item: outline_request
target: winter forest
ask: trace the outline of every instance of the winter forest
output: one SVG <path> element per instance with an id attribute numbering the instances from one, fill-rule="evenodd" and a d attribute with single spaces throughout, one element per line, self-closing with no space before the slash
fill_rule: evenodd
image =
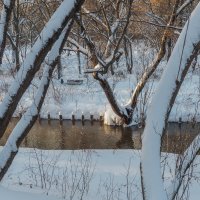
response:
<path id="1" fill-rule="evenodd" d="M 11 0 L 0 0 L 0 6 L 1 13 L 0 18 L 0 194 L 2 199 L 9 200 L 94 200 L 199 200 L 200 196 L 200 108 L 200 2 L 196 0 Z"/>

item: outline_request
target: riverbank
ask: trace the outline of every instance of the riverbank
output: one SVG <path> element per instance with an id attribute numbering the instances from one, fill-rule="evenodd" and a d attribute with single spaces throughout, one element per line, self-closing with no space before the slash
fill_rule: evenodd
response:
<path id="1" fill-rule="evenodd" d="M 43 200 L 55 200 L 64 198 L 68 199 L 74 195 L 72 199 L 77 200 L 83 195 L 83 199 L 92 200 L 92 199 L 101 200 L 106 200 L 112 197 L 111 199 L 127 199 L 127 195 L 130 195 L 130 198 L 139 200 L 141 199 L 140 176 L 140 171 L 139 167 L 140 163 L 140 151 L 134 150 L 84 150 L 72 151 L 68 150 L 60 151 L 44 150 L 21 148 L 12 165 L 2 182 L 0 188 L 1 198 L 8 200 L 31 200 L 37 198 Z M 198 200 L 200 193 L 198 180 L 199 178 L 197 173 L 200 169 L 200 156 L 197 156 L 193 170 L 195 176 L 191 180 L 189 191 L 190 196 L 189 199 L 194 200 Z M 167 163 L 165 170 L 165 184 L 168 185 L 173 177 L 176 155 L 177 154 L 162 154 L 162 159 Z"/>
<path id="2" fill-rule="evenodd" d="M 102 116 L 106 116 L 104 122 L 109 125 L 114 125 L 116 120 L 116 116 L 112 111 L 106 97 L 97 81 L 93 79 L 92 74 L 84 74 L 84 71 L 87 66 L 87 62 L 84 57 L 81 57 L 81 74 L 79 74 L 77 54 L 66 55 L 68 54 L 63 52 L 62 59 L 62 64 L 63 68 L 62 73 L 62 81 L 57 79 L 57 72 L 54 73 L 52 81 L 40 113 L 41 118 L 47 119 L 49 114 L 52 119 L 59 119 L 59 114 L 62 114 L 63 119 L 72 119 L 72 115 L 74 115 L 75 119 L 82 119 L 82 115 L 84 115 L 84 119 L 90 119 L 91 115 L 93 115 L 94 119 L 98 119 Z M 189 122 L 195 121 L 200 122 L 200 113 L 198 113 L 200 93 L 200 70 L 198 64 L 197 64 L 195 69 L 191 69 L 184 81 L 169 117 L 169 121 L 173 122 L 177 122 L 180 120 L 184 122 L 191 121 Z M 142 73 L 141 69 L 142 62 L 145 58 L 145 65 L 151 62 L 153 55 L 150 54 L 151 49 L 146 52 L 141 52 L 145 47 L 141 44 L 137 44 L 133 51 L 134 55 L 134 63 L 133 74 L 127 74 L 123 56 L 119 63 L 119 67 L 115 66 L 115 76 L 108 76 L 108 79 L 120 106 L 126 105 L 130 98 L 131 94 L 135 87 Z M 166 65 L 166 62 L 162 62 L 155 74 L 149 81 L 139 99 L 134 114 L 134 124 L 140 123 L 141 119 L 145 114 L 149 103 L 158 83 L 161 73 Z M 31 105 L 42 75 L 42 70 L 40 70 L 22 99 L 19 103 L 14 116 L 19 116 Z M 1 102 L 7 91 L 9 86 L 13 79 L 12 75 L 10 72 L 10 66 L 8 61 L 9 55 L 4 59 L 4 63 L 0 77 L 0 89 L 1 93 L 0 100 Z M 74 85 L 68 84 L 68 80 L 81 80 L 81 85 Z"/>

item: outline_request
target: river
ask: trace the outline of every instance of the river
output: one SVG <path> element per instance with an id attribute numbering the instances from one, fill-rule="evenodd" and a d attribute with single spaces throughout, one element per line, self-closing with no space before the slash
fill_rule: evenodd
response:
<path id="1" fill-rule="evenodd" d="M 71 120 L 63 120 L 62 126 L 60 125 L 58 120 L 51 120 L 51 123 L 49 125 L 48 120 L 41 120 L 41 122 L 36 122 L 28 135 L 24 140 L 21 146 L 23 147 L 27 147 L 43 149 L 67 149 L 71 150 L 80 149 L 141 149 L 141 137 L 143 129 L 136 126 L 126 128 L 113 126 L 108 126 L 96 121 L 92 123 L 89 121 L 85 121 L 84 125 L 81 121 L 76 121 L 75 124 L 72 124 Z M 191 142 L 194 137 L 199 133 L 200 127 L 200 123 L 197 123 L 194 125 L 190 123 L 182 123 L 181 125 L 177 123 L 169 123 L 166 135 L 163 138 L 162 151 L 167 152 L 181 153 Z M 12 120 L 4 136 L 0 141 L 0 145 L 4 145 L 6 141 L 13 128 L 17 122 L 17 119 L 12 119 Z"/>

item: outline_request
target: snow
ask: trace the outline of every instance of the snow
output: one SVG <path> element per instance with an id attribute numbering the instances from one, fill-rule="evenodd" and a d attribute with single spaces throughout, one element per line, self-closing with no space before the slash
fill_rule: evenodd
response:
<path id="1" fill-rule="evenodd" d="M 125 199 L 127 194 L 127 173 L 131 175 L 132 180 L 130 182 L 134 181 L 134 188 L 131 188 L 130 194 L 134 194 L 138 200 L 143 199 L 141 198 L 140 177 L 140 172 L 139 165 L 141 161 L 140 158 L 142 155 L 142 161 L 145 191 L 149 199 L 167 199 L 167 194 L 171 195 L 178 186 L 182 174 L 187 165 L 194 157 L 199 148 L 199 135 L 194 142 L 195 148 L 189 147 L 184 155 L 185 159 L 180 174 L 172 176 L 168 171 L 166 174 L 170 180 L 165 182 L 161 179 L 160 154 L 160 139 L 164 124 L 165 115 L 167 111 L 171 93 L 174 89 L 176 79 L 180 80 L 181 73 L 195 42 L 199 40 L 199 32 L 194 30 L 200 30 L 200 26 L 197 20 L 192 20 L 200 18 L 200 4 L 186 26 L 181 35 L 175 48 L 175 52 L 170 59 L 165 70 L 160 83 L 155 79 L 151 79 L 143 91 L 150 90 L 150 96 L 155 93 L 149 107 L 151 96 L 146 105 L 142 105 L 142 96 L 139 100 L 137 108 L 134 114 L 134 123 L 140 122 L 140 110 L 148 108 L 146 128 L 143 137 L 143 146 L 142 153 L 137 151 L 127 150 L 92 150 L 92 154 L 95 160 L 94 178 L 93 178 L 90 190 L 87 195 L 86 199 L 107 199 L 109 192 L 117 191 L 120 193 L 115 193 L 113 199 Z M 121 121 L 113 112 L 99 85 L 90 77 L 83 75 L 77 75 L 75 54 L 68 55 L 64 52 L 62 60 L 64 67 L 63 74 L 64 81 L 70 78 L 83 80 L 83 85 L 77 86 L 61 85 L 59 80 L 54 77 L 41 112 L 41 117 L 46 118 L 49 112 L 52 118 L 57 118 L 62 113 L 63 118 L 70 119 L 72 114 L 75 114 L 75 118 L 80 119 L 82 114 L 85 114 L 85 119 L 89 119 L 91 114 L 96 118 L 104 114 L 104 123 L 111 125 L 120 125 Z M 71 193 L 65 194 L 61 188 L 56 188 L 56 183 L 52 183 L 48 188 L 41 188 L 41 185 L 36 183 L 39 179 L 39 172 L 35 173 L 37 169 L 38 159 L 31 156 L 36 152 L 46 159 L 42 161 L 48 168 L 50 162 L 56 157 L 56 170 L 58 170 L 57 178 L 60 182 L 64 172 L 57 169 L 66 169 L 66 166 L 70 166 L 70 169 L 82 166 L 80 157 L 77 162 L 70 160 L 74 155 L 86 154 L 87 150 L 83 151 L 45 151 L 29 149 L 20 149 L 18 154 L 14 162 L 0 186 L 0 193 L 4 199 L 8 200 L 17 199 L 23 200 L 42 199 L 46 200 L 59 199 L 65 196 L 68 200 Z M 49 29 L 44 29 L 33 48 L 28 55 L 19 72 L 13 82 L 9 90 L 5 92 L 6 97 L 0 106 L 0 116 L 2 116 L 12 96 L 16 93 L 17 89 L 21 84 L 39 51 L 43 46 L 45 42 L 61 24 L 61 20 L 64 16 L 73 6 L 75 1 L 64 0 L 61 10 L 51 18 Z M 195 120 L 200 121 L 200 115 L 198 112 L 199 94 L 200 95 L 199 75 L 190 72 L 182 87 L 169 117 L 170 121 L 178 121 L 181 116 L 183 121 L 188 121 L 195 117 Z M 0 155 L 0 167 L 3 168 L 7 159 L 12 151 L 17 152 L 16 140 L 33 115 L 37 114 L 37 106 L 42 93 L 43 88 L 38 85 L 40 81 L 37 76 L 21 101 L 15 114 L 27 110 L 17 126 L 15 128 L 12 135 L 7 142 Z M 135 73 L 121 78 L 118 76 L 111 77 L 103 76 L 111 84 L 120 106 L 122 109 L 130 99 L 130 94 L 134 89 L 141 69 L 135 69 Z M 190 199 L 195 200 L 199 199 L 199 184 L 193 180 Z M 54 58 L 58 55 L 58 49 L 49 53 L 45 63 L 52 62 Z M 1 80 L 0 87 L 4 82 L 10 85 L 12 78 L 8 76 L 1 75 Z M 134 51 L 135 65 L 143 48 Z M 44 70 L 45 75 L 42 80 L 42 85 L 46 84 L 48 67 L 47 65 Z M 39 92 L 34 99 L 34 103 L 31 107 L 32 97 L 39 86 Z M 75 194 L 75 200 L 80 198 L 80 191 Z M 88 50 L 79 48 L 79 50 L 88 55 Z M 149 59 L 145 58 L 143 65 L 147 65 Z M 99 64 L 94 68 L 97 72 L 101 67 Z M 70 39 L 71 43 L 75 43 L 75 46 L 80 47 L 76 42 Z M 113 32 L 117 27 L 117 23 L 113 25 Z M 113 56 L 112 54 L 107 60 L 109 63 Z M 85 58 L 81 57 L 82 63 L 86 62 Z M 120 64 L 124 65 L 123 56 Z M 199 162 L 200 158 L 198 156 L 195 162 Z M 51 167 L 45 171 L 52 172 Z M 36 177 L 35 183 L 33 179 L 33 173 Z M 116 71 L 123 74 L 124 69 L 122 65 L 122 72 Z M 88 72 L 93 72 L 94 70 L 85 70 Z M 161 68 L 166 64 L 163 61 Z M 171 157 L 168 162 L 171 163 Z M 4 19 L 2 14 L 1 20 Z M 57 42 L 57 46 L 61 45 Z M 137 66 L 141 66 L 140 62 Z M 130 172 L 126 171 L 130 168 Z M 146 53 L 149 54 L 151 50 Z"/>
<path id="2" fill-rule="evenodd" d="M 4 0 L 3 2 L 7 7 L 10 6 L 11 2 L 12 1 L 14 0 Z"/>
<path id="3" fill-rule="evenodd" d="M 122 125 L 122 121 L 121 118 L 116 115 L 110 107 L 109 109 L 107 109 L 104 115 L 104 123 L 108 125 Z"/>
<path id="4" fill-rule="evenodd" d="M 55 199 L 54 200 L 62 199 L 64 192 L 62 188 L 64 173 L 67 166 L 69 171 L 67 171 L 69 175 L 66 183 L 71 181 L 70 176 L 70 171 L 78 168 L 79 170 L 83 169 L 83 164 L 87 160 L 90 165 L 89 171 L 93 173 L 89 186 L 89 190 L 83 199 L 91 200 L 95 199 L 96 200 L 107 199 L 108 195 L 113 195 L 113 199 L 127 199 L 127 192 L 131 195 L 133 199 L 142 200 L 140 184 L 140 151 L 132 150 L 78 150 L 74 151 L 68 150 L 59 150 L 55 151 L 51 150 L 45 150 L 21 148 L 12 165 L 0 185 L 0 193 L 2 198 L 8 200 L 31 200 L 35 198 L 47 200 Z M 189 200 L 198 200 L 200 195 L 199 190 L 200 186 L 198 182 L 193 179 L 191 183 L 191 191 Z M 41 183 L 40 178 L 39 167 L 43 163 L 43 168 L 46 179 L 46 188 L 41 188 Z M 167 156 L 167 162 L 171 164 L 176 162 L 174 160 L 177 155 L 171 154 L 162 154 L 163 158 Z M 52 182 L 51 188 L 49 191 L 49 185 L 50 181 L 48 178 L 47 173 L 51 178 L 51 173 L 54 168 L 54 181 L 58 179 L 58 182 Z M 173 178 L 170 172 L 167 168 L 165 175 L 167 181 Z M 72 191 L 69 186 L 65 198 L 69 200 L 69 196 Z M 198 156 L 195 164 L 199 167 L 200 157 Z M 79 191 L 73 199 L 78 200 Z M 130 191 L 126 191 L 128 187 Z M 39 160 L 36 159 L 38 155 Z M 76 175 L 79 177 L 80 173 Z M 170 184 L 170 181 L 166 184 Z"/>
<path id="5" fill-rule="evenodd" d="M 24 132 L 24 131 L 30 123 L 32 120 L 33 116 L 36 116 L 38 113 L 38 109 L 41 99 L 42 95 L 44 94 L 45 86 L 48 82 L 48 80 L 50 68 L 51 67 L 47 66 L 44 72 L 43 78 L 41 81 L 41 83 L 31 107 L 30 107 L 22 117 L 20 121 L 18 122 L 16 126 L 13 130 L 6 143 L 1 153 L 0 154 L 0 169 L 2 170 L 6 165 L 12 153 L 12 152 L 16 152 L 18 151 L 17 142 L 18 140 Z"/>
<path id="6" fill-rule="evenodd" d="M 0 193 L 2 198 L 6 200 L 33 200 L 37 199 L 44 200 L 54 200 L 57 198 L 53 197 L 49 197 L 43 194 L 31 194 L 26 192 L 22 192 L 14 191 L 7 189 L 1 186 L 0 189 Z"/>
<path id="7" fill-rule="evenodd" d="M 183 179 L 185 175 L 185 171 L 187 170 L 189 164 L 190 165 L 196 158 L 196 156 L 200 148 L 200 134 L 198 135 L 197 135 L 195 139 L 194 139 L 190 145 L 186 150 L 182 156 L 183 160 L 182 159 L 181 167 L 176 173 L 168 190 L 169 198 L 170 199 L 172 199 L 173 195 L 175 194 Z"/>
<path id="8" fill-rule="evenodd" d="M 77 55 L 73 53 L 63 52 L 61 59 L 63 68 L 62 73 L 62 78 L 65 84 L 61 84 L 55 73 L 54 75 L 42 108 L 40 114 L 42 118 L 47 118 L 48 111 L 53 119 L 58 119 L 59 115 L 58 116 L 59 111 L 62 111 L 63 119 L 70 119 L 73 111 L 76 119 L 81 119 L 82 111 L 84 114 L 86 119 L 90 119 L 90 114 L 93 114 L 95 119 L 99 119 L 100 115 L 103 116 L 106 111 L 110 110 L 110 106 L 103 92 L 98 83 L 93 79 L 92 75 L 82 73 L 87 66 L 87 61 L 84 56 L 81 56 L 81 60 L 82 74 L 79 74 L 78 67 L 78 62 Z M 134 73 L 130 75 L 126 73 L 123 55 L 120 60 L 120 69 L 116 68 L 116 75 L 112 77 L 103 76 L 108 80 L 121 107 L 126 106 L 131 97 L 130 94 L 133 91 L 142 72 L 139 69 L 145 57 L 145 65 L 151 62 L 152 56 L 152 49 L 148 49 L 142 42 L 134 44 Z M 198 63 L 196 68 L 193 72 L 192 69 L 187 76 L 182 86 L 170 115 L 169 120 L 173 122 L 179 121 L 180 116 L 183 122 L 192 121 L 194 117 L 196 121 L 200 121 L 200 113 L 198 112 L 200 89 L 200 79 L 199 77 L 200 71 Z M 145 111 L 158 83 L 159 78 L 151 78 L 144 89 L 143 96 L 139 96 L 138 106 L 134 113 L 134 123 L 140 122 L 140 112 L 144 110 Z M 40 81 L 39 77 L 41 77 L 42 69 L 33 81 L 30 87 L 23 97 L 19 104 L 14 116 L 19 116 L 19 113 L 24 113 L 31 103 Z M 0 85 L 1 93 L 0 100 L 7 94 L 7 90 L 13 79 L 8 70 L 10 69 L 8 61 L 4 58 L 4 64 L 3 66 L 4 74 L 0 74 Z M 67 85 L 66 82 L 68 79 L 83 80 L 83 85 Z M 156 72 L 156 76 L 160 77 L 160 71 L 166 66 L 166 62 L 161 62 L 161 64 Z M 146 104 L 144 106 L 143 103 L 146 92 L 149 97 Z M 6 54 L 9 58 L 10 51 L 6 49 Z"/>
<path id="9" fill-rule="evenodd" d="M 185 26 L 177 42 L 170 58 L 168 62 L 165 70 L 158 85 L 156 92 L 153 96 L 152 101 L 148 109 L 145 129 L 143 135 L 142 144 L 142 168 L 145 192 L 147 199 L 162 199 L 164 200 L 168 198 L 164 189 L 163 181 L 161 176 L 160 157 L 160 151 L 162 131 L 165 126 L 165 118 L 169 108 L 170 99 L 172 94 L 176 87 L 176 80 L 180 81 L 181 75 L 187 62 L 188 61 L 196 43 L 200 41 L 200 32 L 199 34 L 200 26 L 199 22 L 200 16 L 200 4 L 198 4 Z"/>
<path id="10" fill-rule="evenodd" d="M 88 194 L 84 196 L 84 199 L 98 199 L 96 200 L 105 199 L 106 192 L 111 193 L 112 188 L 107 192 L 105 185 L 111 184 L 108 179 L 113 178 L 113 187 L 121 187 L 120 198 L 126 197 L 124 191 L 127 188 L 121 185 L 126 184 L 126 173 L 130 159 L 135 168 L 136 169 L 130 169 L 130 180 L 134 179 L 137 180 L 135 177 L 138 172 L 139 159 L 139 154 L 128 150 L 124 151 L 106 150 L 107 151 L 97 150 L 59 151 L 48 151 L 29 149 L 20 149 L 20 150 L 6 176 L 3 180 L 0 187 L 7 197 L 11 190 L 17 191 L 17 194 L 22 196 L 23 199 L 29 200 L 36 196 L 34 193 L 39 193 L 48 194 L 49 198 L 45 199 L 51 199 L 52 194 L 55 199 L 60 199 L 64 195 L 64 191 L 62 191 L 63 177 L 67 166 L 68 168 L 68 181 L 66 178 L 66 183 L 72 184 L 70 174 L 72 169 L 75 174 L 77 166 L 80 171 L 86 162 L 91 164 L 89 169 L 94 172 L 91 180 Z M 52 168 L 55 161 L 54 178 L 58 180 L 57 187 L 55 182 L 52 183 L 51 190 L 48 189 L 48 179 L 47 182 L 47 187 L 42 189 L 39 181 L 40 177 L 36 174 L 38 181 L 36 186 L 35 178 L 32 178 L 32 169 L 34 174 L 38 169 L 38 161 L 36 157 L 36 153 L 39 157 L 42 155 L 44 166 L 44 174 L 49 173 L 49 176 L 52 172 Z M 68 188 L 66 199 L 69 199 L 72 188 Z M 11 192 L 9 200 L 15 199 L 14 192 Z M 78 190 L 73 199 L 80 199 Z M 138 194 L 137 188 L 134 188 L 135 192 L 134 194 Z M 29 191 L 29 197 L 23 193 Z M 79 173 L 75 175 L 79 178 L 80 174 Z"/>

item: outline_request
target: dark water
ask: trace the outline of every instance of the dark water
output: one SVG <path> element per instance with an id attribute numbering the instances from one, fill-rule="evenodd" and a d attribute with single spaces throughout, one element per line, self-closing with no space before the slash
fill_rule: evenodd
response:
<path id="1" fill-rule="evenodd" d="M 42 120 L 41 123 L 37 122 L 31 130 L 27 137 L 24 140 L 21 146 L 24 147 L 33 147 L 43 149 L 119 149 L 141 149 L 141 135 L 144 130 L 136 126 L 127 128 L 107 126 L 99 122 L 94 122 L 92 125 L 90 121 L 86 121 L 83 126 L 82 121 L 76 121 L 74 126 L 70 120 L 64 120 L 61 127 L 58 120 L 52 120 L 50 126 L 47 120 Z M 192 140 L 199 132 L 200 128 L 200 124 L 198 123 L 194 125 L 186 123 L 182 123 L 181 126 L 177 123 L 170 123 L 168 127 L 167 133 L 163 139 L 162 151 L 172 152 L 176 152 L 178 153 L 182 151 L 190 144 Z M 13 119 L 9 126 L 5 135 L 1 140 L 0 145 L 4 145 L 6 140 L 13 128 L 17 121 L 16 119 Z"/>

